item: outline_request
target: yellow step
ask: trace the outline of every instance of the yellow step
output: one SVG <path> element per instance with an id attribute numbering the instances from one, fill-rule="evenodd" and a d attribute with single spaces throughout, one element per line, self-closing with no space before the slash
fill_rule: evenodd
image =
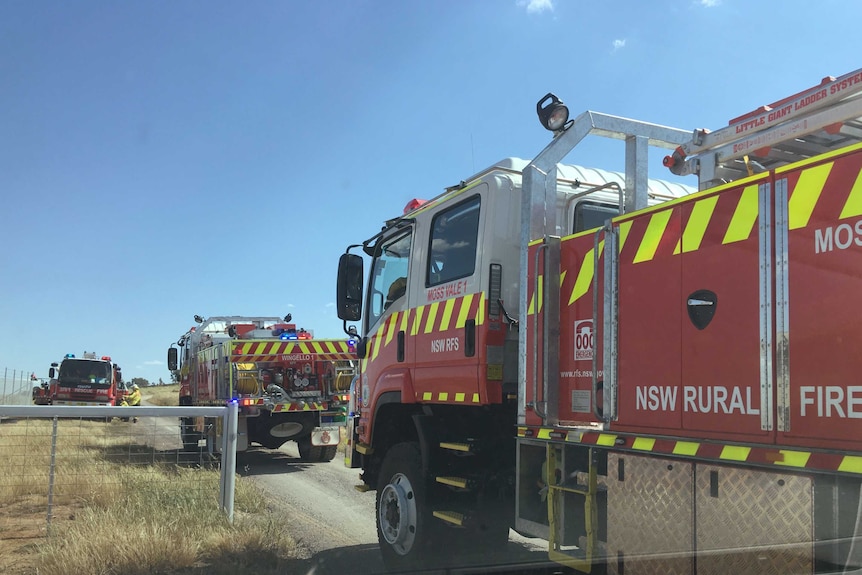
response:
<path id="1" fill-rule="evenodd" d="M 458 526 L 463 526 L 464 521 L 466 517 L 462 514 L 457 512 L 451 511 L 434 511 L 433 516 L 438 518 L 451 524 Z"/>
<path id="2" fill-rule="evenodd" d="M 463 452 L 471 452 L 471 446 L 466 443 L 442 442 L 439 444 L 440 448 Z"/>
<path id="3" fill-rule="evenodd" d="M 354 489 L 359 492 L 362 493 L 368 492 L 371 488 L 369 485 L 365 484 L 357 484 L 359 485 L 354 485 Z"/>
<path id="4" fill-rule="evenodd" d="M 468 483 L 467 479 L 462 478 L 458 477 L 446 477 L 438 476 L 435 480 L 439 483 L 463 489 L 467 488 Z"/>

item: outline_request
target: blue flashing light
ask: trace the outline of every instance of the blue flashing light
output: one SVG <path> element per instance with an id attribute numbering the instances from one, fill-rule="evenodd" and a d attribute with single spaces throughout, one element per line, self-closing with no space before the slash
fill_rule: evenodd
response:
<path id="1" fill-rule="evenodd" d="M 65 355 L 64 358 L 75 358 L 75 355 L 70 353 Z"/>
<path id="2" fill-rule="evenodd" d="M 299 338 L 298 337 L 295 332 L 291 333 L 286 331 L 280 335 L 280 339 L 283 340 L 296 340 Z"/>
<path id="3" fill-rule="evenodd" d="M 351 353 L 356 351 L 356 340 L 352 339 L 347 340 L 348 349 Z"/>

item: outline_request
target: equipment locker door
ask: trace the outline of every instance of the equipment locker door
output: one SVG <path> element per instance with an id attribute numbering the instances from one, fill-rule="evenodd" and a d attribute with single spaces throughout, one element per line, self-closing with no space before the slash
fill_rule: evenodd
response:
<path id="1" fill-rule="evenodd" d="M 784 214 L 784 222 L 777 226 L 777 259 L 786 258 L 786 266 L 779 266 L 776 275 L 777 292 L 782 294 L 777 312 L 777 337 L 780 344 L 776 361 L 779 396 L 779 432 L 783 443 L 814 447 L 834 447 L 842 445 L 847 449 L 862 449 L 862 329 L 860 325 L 859 297 L 862 292 L 862 148 L 856 146 L 851 151 L 814 161 L 803 166 L 776 170 L 776 211 Z"/>
<path id="2" fill-rule="evenodd" d="M 680 302 L 680 259 L 674 253 L 679 236 L 681 216 L 678 206 L 643 213 L 632 218 L 619 220 L 618 325 L 618 423 L 636 430 L 640 428 L 678 430 L 681 424 L 680 410 L 680 362 L 679 358 L 681 309 Z"/>
<path id="3" fill-rule="evenodd" d="M 682 259 L 682 289 L 678 306 L 682 310 L 681 337 L 682 384 L 679 400 L 683 429 L 760 441 L 771 431 L 771 372 L 767 369 L 771 336 L 770 300 L 771 294 L 771 278 L 768 272 L 770 258 L 770 213 L 760 213 L 758 204 L 769 200 L 771 192 L 767 174 L 721 187 L 710 193 L 692 198 L 682 205 L 682 234 L 676 250 Z"/>

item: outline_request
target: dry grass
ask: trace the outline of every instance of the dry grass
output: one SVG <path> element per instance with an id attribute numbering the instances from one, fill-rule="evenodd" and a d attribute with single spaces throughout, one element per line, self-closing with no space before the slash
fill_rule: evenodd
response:
<path id="1" fill-rule="evenodd" d="M 49 538 L 46 532 L 47 490 L 51 443 L 51 421 L 24 420 L 0 425 L 0 458 L 8 464 L 0 466 L 0 572 L 7 573 L 132 575 L 155 573 L 174 574 L 233 573 L 252 568 L 258 575 L 283 572 L 285 563 L 297 554 L 295 542 L 267 513 L 264 495 L 245 479 L 237 477 L 234 525 L 229 524 L 218 508 L 218 470 L 207 466 L 185 466 L 152 456 L 153 450 L 130 441 L 129 424 L 108 424 L 101 422 L 59 421 L 54 496 L 54 517 Z"/>
<path id="2" fill-rule="evenodd" d="M 145 388 L 141 388 L 142 395 L 142 399 L 151 405 L 164 406 L 174 406 L 179 405 L 179 384 L 173 384 L 162 386 L 150 386 Z"/>

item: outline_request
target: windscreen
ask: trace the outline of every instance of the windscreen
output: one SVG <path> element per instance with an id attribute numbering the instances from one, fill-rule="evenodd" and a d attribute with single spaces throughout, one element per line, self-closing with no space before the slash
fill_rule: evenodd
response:
<path id="1" fill-rule="evenodd" d="M 71 359 L 65 359 L 60 366 L 59 377 L 59 382 L 61 386 L 73 387 L 85 385 L 89 387 L 109 387 L 111 382 L 111 363 L 106 361 Z"/>

